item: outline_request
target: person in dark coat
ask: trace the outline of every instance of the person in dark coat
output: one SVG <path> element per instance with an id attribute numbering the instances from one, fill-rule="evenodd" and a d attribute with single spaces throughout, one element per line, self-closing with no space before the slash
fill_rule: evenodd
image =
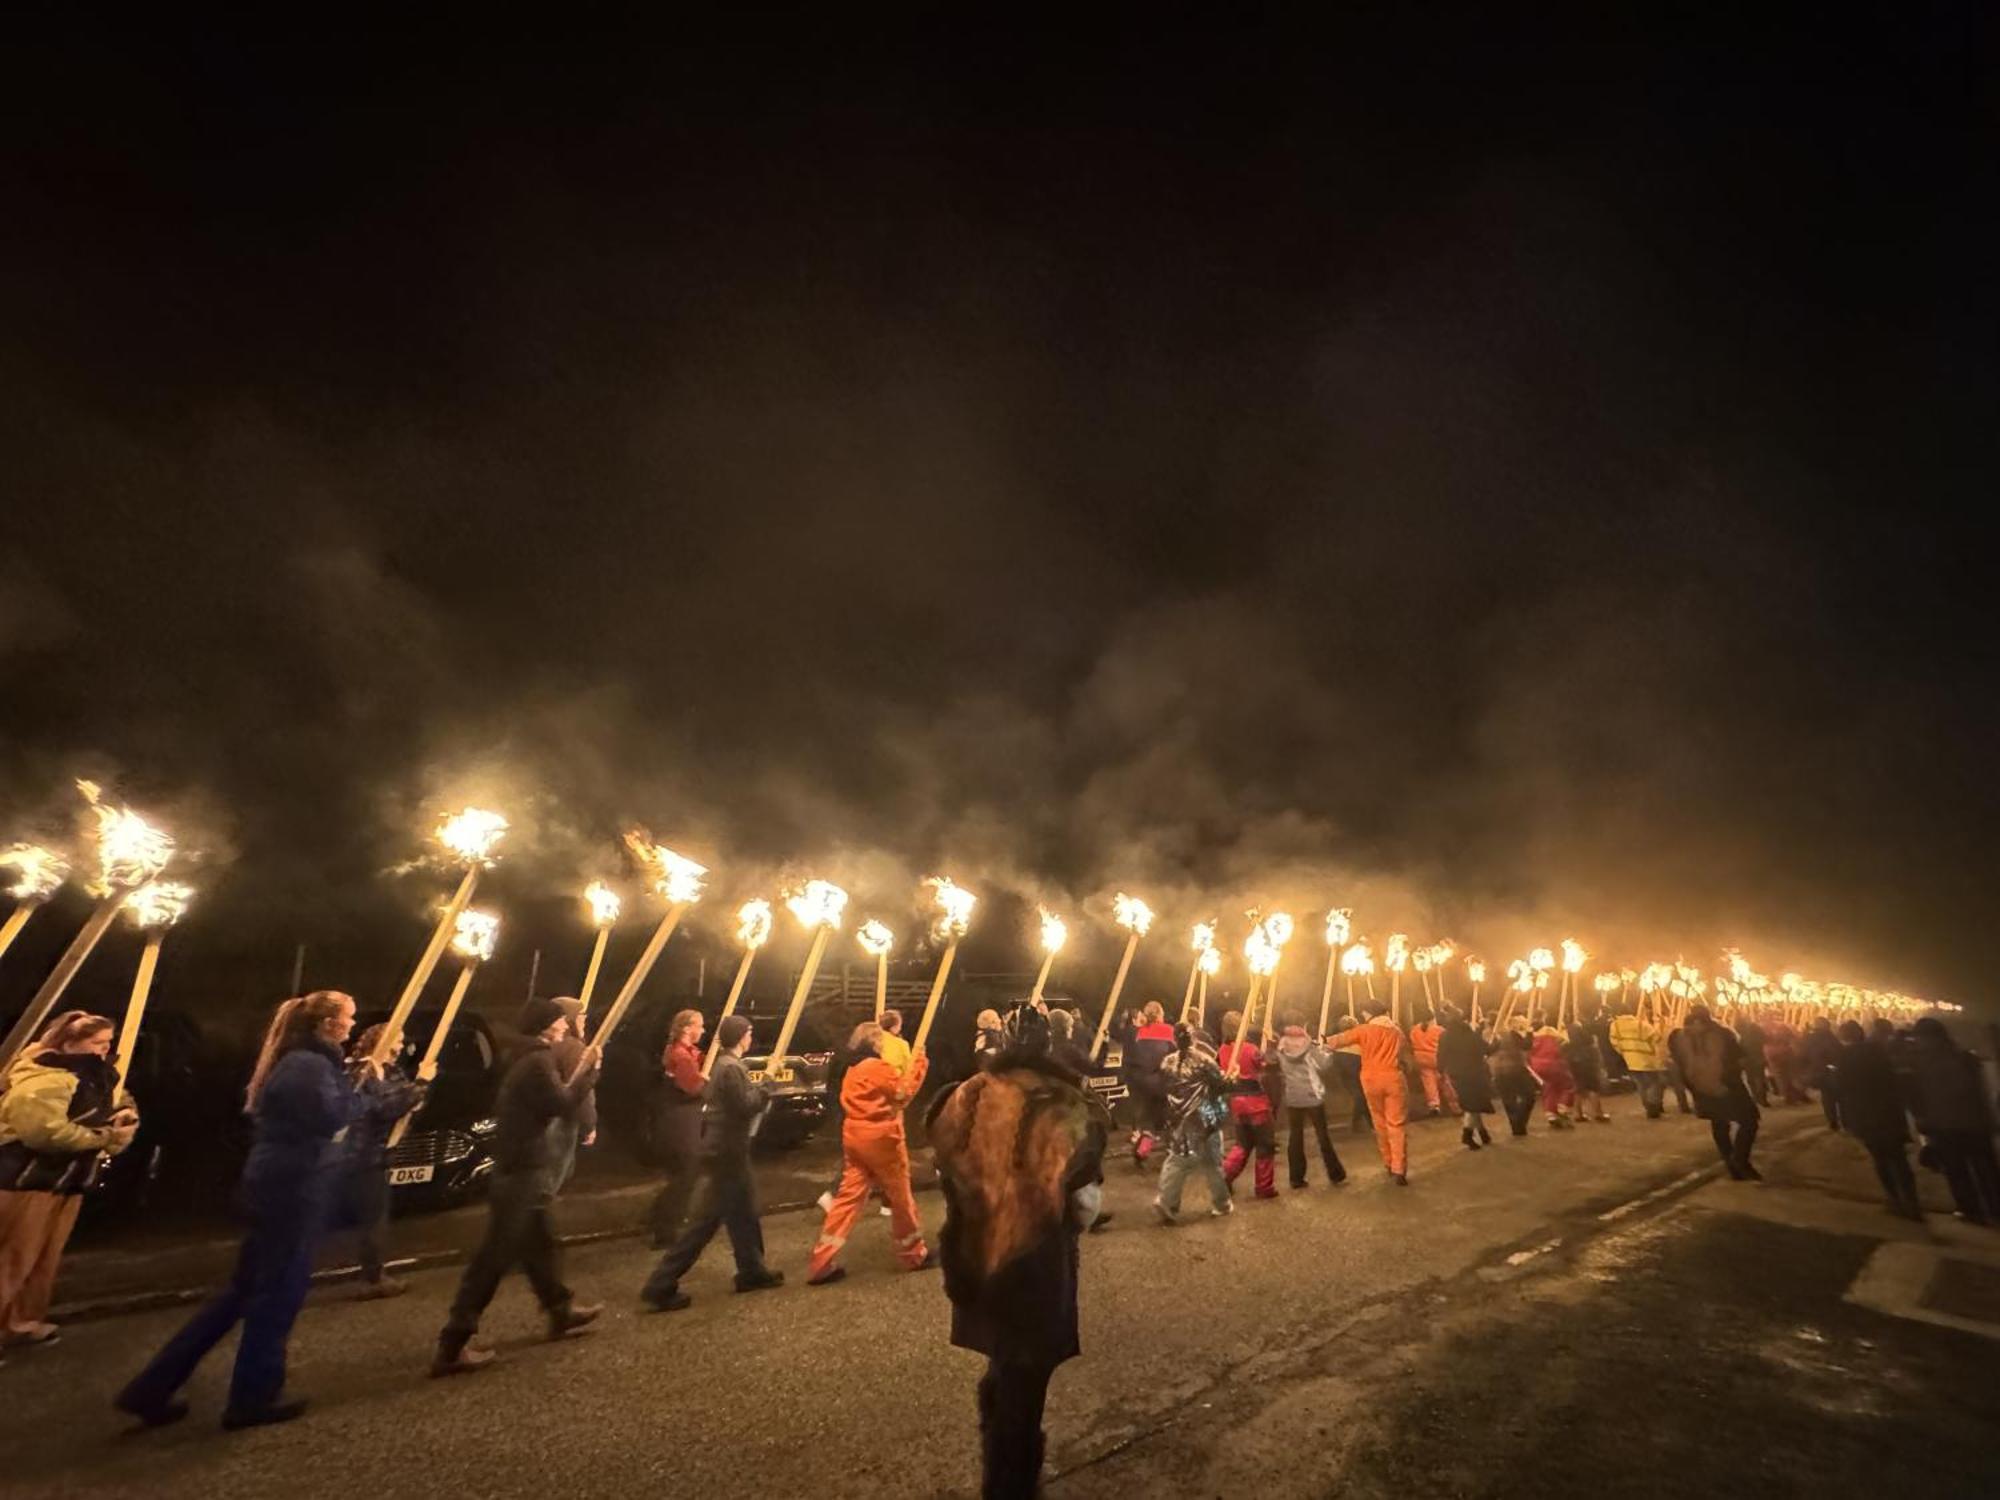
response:
<path id="1" fill-rule="evenodd" d="M 1495 1093 L 1508 1118 L 1511 1134 L 1517 1138 L 1527 1136 L 1529 1123 L 1544 1086 L 1544 1081 L 1534 1070 L 1530 1061 L 1528 1039 L 1518 1031 L 1508 1027 L 1496 1037 L 1491 1057 L 1491 1073 Z"/>
<path id="2" fill-rule="evenodd" d="M 951 1343 L 986 1356 L 988 1363 L 978 1388 L 984 1496 L 989 1500 L 1028 1500 L 1037 1490 L 1045 1447 L 1042 1419 L 1050 1378 L 1061 1363 L 1080 1354 L 1077 1311 L 1080 1234 L 1089 1211 L 1078 1200 L 1101 1179 L 1106 1133 L 1076 1074 L 1053 1063 L 1047 1055 L 1047 1022 L 1035 1008 L 1023 1006 L 1008 1014 L 1005 1045 L 990 1069 L 939 1095 L 929 1110 L 928 1129 L 946 1205 L 940 1243 L 946 1292 L 952 1304 Z"/>
<path id="3" fill-rule="evenodd" d="M 1759 1128 L 1760 1111 L 1745 1081 L 1745 1052 L 1736 1035 L 1713 1019 L 1705 1004 L 1690 1007 L 1684 1026 L 1675 1034 L 1673 1044 L 1680 1069 L 1695 1100 L 1696 1114 L 1709 1121 L 1715 1145 L 1732 1178 L 1739 1180 L 1762 1180 L 1750 1159 Z"/>
<path id="4" fill-rule="evenodd" d="M 1604 1082 L 1598 1035 L 1595 1028 L 1580 1021 L 1569 1026 L 1563 1052 L 1575 1082 L 1576 1096 L 1576 1118 L 1578 1122 L 1609 1123 L 1610 1118 L 1604 1106 Z"/>
<path id="5" fill-rule="evenodd" d="M 653 1097 L 655 1151 L 668 1179 L 647 1214 L 652 1248 L 663 1251 L 672 1243 L 683 1222 L 700 1176 L 702 1102 L 707 1083 L 700 1046 L 705 1021 L 697 1010 L 684 1009 L 673 1015 L 662 1059 L 662 1075 Z M 837 1053 L 833 1068 L 844 1068 L 844 1057 Z"/>
<path id="6" fill-rule="evenodd" d="M 421 1107 L 426 1085 L 411 1079 L 394 1060 L 379 1066 L 371 1062 L 387 1023 L 372 1025 L 349 1051 L 349 1078 L 358 1096 L 358 1107 L 344 1139 L 336 1224 L 351 1233 L 363 1276 L 362 1298 L 386 1298 L 404 1294 L 409 1284 L 385 1274 L 384 1252 L 390 1203 L 388 1180 L 388 1139 L 398 1121 Z"/>
<path id="7" fill-rule="evenodd" d="M 1373 1135 L 1373 1121 L 1361 1082 L 1362 1059 L 1357 1046 L 1331 1050 L 1331 1076 L 1338 1078 L 1352 1097 L 1353 1103 L 1350 1115 L 1350 1131 Z M 1353 1014 L 1344 1014 L 1333 1024 L 1332 1035 L 1354 1030 L 1359 1023 Z"/>
<path id="8" fill-rule="evenodd" d="M 1745 1017 L 1736 1028 L 1736 1036 L 1741 1052 L 1745 1086 L 1758 1106 L 1768 1105 L 1770 1084 L 1767 1066 L 1767 1043 L 1764 1028 L 1752 1018 Z"/>
<path id="9" fill-rule="evenodd" d="M 641 1301 L 653 1312 L 685 1310 L 693 1299 L 678 1286 L 719 1230 L 726 1231 L 736 1263 L 735 1289 L 743 1294 L 782 1286 L 783 1274 L 767 1267 L 750 1154 L 751 1141 L 769 1102 L 769 1084 L 753 1081 L 742 1059 L 752 1042 L 752 1025 L 747 1017 L 733 1013 L 717 1025 L 718 1050 L 708 1081 L 702 1117 L 701 1175 L 697 1193 L 678 1236 L 665 1252 L 641 1291 Z"/>
<path id="10" fill-rule="evenodd" d="M 1813 1022 L 1800 1046 L 1807 1084 L 1817 1089 L 1828 1129 L 1838 1131 L 1841 1127 L 1837 1098 L 1837 1068 L 1843 1053 L 1842 1040 L 1836 1036 L 1829 1020 L 1822 1017 Z"/>
<path id="11" fill-rule="evenodd" d="M 1911 1078 L 1915 1116 L 1929 1152 L 1945 1175 L 1958 1217 L 1977 1224 L 2000 1224 L 2000 1159 L 1995 1158 L 1993 1106 L 1986 1093 L 1979 1061 L 1970 1053 L 1956 1046 L 1941 1020 L 1928 1016 L 1915 1021 L 1905 1055 Z"/>
<path id="12" fill-rule="evenodd" d="M 1492 1081 L 1487 1059 L 1491 1049 L 1456 1007 L 1448 1005 L 1439 1009 L 1442 1030 L 1438 1044 L 1438 1067 L 1451 1084 L 1462 1113 L 1461 1144 L 1476 1151 L 1493 1140 L 1482 1118 L 1495 1110 Z"/>
<path id="13" fill-rule="evenodd" d="M 113 1405 L 150 1427 L 178 1421 L 189 1409 L 177 1395 L 209 1350 L 240 1322 L 242 1329 L 222 1424 L 229 1430 L 288 1421 L 304 1413 L 304 1399 L 283 1399 L 288 1336 L 310 1287 L 314 1250 L 328 1214 L 342 1159 L 336 1139 L 352 1122 L 360 1101 L 345 1072 L 340 1048 L 354 1025 L 354 1001 L 343 992 L 319 991 L 281 1004 L 270 1025 L 245 1098 L 255 1132 L 241 1180 L 240 1199 L 248 1226 L 229 1285 L 211 1297 L 116 1397 Z"/>
<path id="14" fill-rule="evenodd" d="M 973 1049 L 974 1068 L 984 1071 L 998 1054 L 1002 1045 L 1002 1026 L 999 1012 L 991 1008 L 981 1009 L 975 1020 L 975 1035 Z"/>
<path id="15" fill-rule="evenodd" d="M 1840 1118 L 1836 1125 L 1865 1145 L 1876 1168 L 1892 1213 L 1920 1222 L 1923 1216 L 1915 1177 L 1906 1153 L 1910 1137 L 1903 1088 L 1886 1051 L 1877 1043 L 1868 1039 L 1859 1024 L 1850 1020 L 1841 1026 L 1834 1080 L 1824 1086 L 1837 1097 Z"/>
<path id="16" fill-rule="evenodd" d="M 1049 1058 L 1055 1063 L 1080 1077 L 1087 1077 L 1092 1071 L 1090 1061 L 1082 1045 L 1077 1042 L 1078 1017 L 1076 1012 L 1064 1009 L 1049 1010 L 1047 1016 L 1050 1032 Z"/>
<path id="17" fill-rule="evenodd" d="M 509 1269 L 521 1265 L 545 1314 L 550 1339 L 560 1339 L 589 1325 L 601 1313 L 601 1305 L 579 1305 L 560 1276 L 560 1256 L 550 1216 L 558 1187 L 550 1127 L 557 1119 L 574 1119 L 595 1084 L 600 1057 L 597 1046 L 583 1048 L 575 1073 L 563 1076 L 553 1046 L 569 1026 L 565 1010 L 552 999 L 534 997 L 525 1004 L 517 1024 L 528 1043 L 504 1074 L 495 1103 L 497 1123 L 486 1235 L 465 1269 L 430 1367 L 434 1377 L 471 1372 L 492 1363 L 494 1351 L 471 1342 L 482 1315 Z"/>

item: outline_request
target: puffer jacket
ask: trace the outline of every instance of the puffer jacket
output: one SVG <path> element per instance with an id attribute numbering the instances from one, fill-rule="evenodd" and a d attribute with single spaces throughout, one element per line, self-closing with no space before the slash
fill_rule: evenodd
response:
<path id="1" fill-rule="evenodd" d="M 1658 1026 L 1634 1014 L 1619 1014 L 1610 1023 L 1610 1043 L 1623 1058 L 1628 1069 L 1634 1073 L 1664 1071 L 1667 1062 L 1665 1050 Z"/>
<path id="2" fill-rule="evenodd" d="M 1218 1127 L 1204 1118 L 1203 1105 L 1212 1099 L 1227 1099 L 1233 1088 L 1222 1072 L 1215 1051 L 1197 1035 L 1186 1050 L 1175 1050 L 1162 1064 L 1158 1072 L 1165 1091 L 1165 1137 L 1170 1153 L 1186 1154 L 1198 1151 L 1210 1133 Z"/>
<path id="3" fill-rule="evenodd" d="M 1282 1077 L 1282 1103 L 1288 1108 L 1311 1108 L 1323 1104 L 1325 1091 L 1323 1071 L 1330 1063 L 1331 1056 L 1323 1046 L 1309 1037 L 1301 1025 L 1285 1028 L 1275 1050 Z"/>
<path id="4" fill-rule="evenodd" d="M 27 1049 L 9 1069 L 7 1091 L 0 1095 L 0 1190 L 44 1191 L 72 1195 L 85 1191 L 94 1179 L 100 1154 L 119 1150 L 107 1121 L 116 1109 L 135 1109 L 131 1096 L 120 1087 L 116 1069 L 108 1060 L 91 1055 Z"/>

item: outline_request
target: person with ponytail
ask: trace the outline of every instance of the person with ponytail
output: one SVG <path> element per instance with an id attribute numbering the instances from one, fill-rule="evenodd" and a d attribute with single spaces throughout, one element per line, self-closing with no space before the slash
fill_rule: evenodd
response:
<path id="1" fill-rule="evenodd" d="M 93 1185 L 104 1157 L 125 1150 L 136 1134 L 138 1115 L 108 1056 L 115 1028 L 110 1020 L 79 1010 L 60 1014 L 15 1061 L 0 1097 L 0 1335 L 8 1344 L 39 1345 L 55 1341 L 59 1329 L 45 1320 L 63 1250 L 76 1222 L 84 1193 Z"/>
<path id="2" fill-rule="evenodd" d="M 354 1026 L 355 1006 L 351 996 L 335 991 L 317 991 L 282 1004 L 272 1019 L 246 1092 L 246 1111 L 253 1120 L 253 1141 L 240 1184 L 241 1209 L 249 1223 L 230 1282 L 205 1303 L 115 1399 L 114 1406 L 150 1427 L 177 1421 L 189 1410 L 178 1394 L 206 1354 L 239 1322 L 243 1325 L 222 1426 L 231 1430 L 292 1420 L 306 1410 L 305 1400 L 284 1398 L 287 1339 L 310 1286 L 315 1246 L 328 1214 L 342 1159 L 337 1141 L 360 1110 L 360 1097 L 339 1050 Z"/>

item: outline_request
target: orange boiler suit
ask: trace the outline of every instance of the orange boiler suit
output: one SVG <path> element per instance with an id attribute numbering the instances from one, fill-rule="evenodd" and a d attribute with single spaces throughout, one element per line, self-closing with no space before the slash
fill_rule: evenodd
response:
<path id="1" fill-rule="evenodd" d="M 1448 1076 L 1441 1074 L 1437 1063 L 1438 1051 L 1443 1029 L 1435 1020 L 1413 1026 L 1409 1033 L 1412 1050 L 1428 1107 L 1434 1113 L 1440 1109 L 1441 1102 L 1447 1112 L 1455 1115 L 1461 1112 L 1455 1091 Z"/>
<path id="2" fill-rule="evenodd" d="M 897 1255 L 905 1269 L 920 1269 L 928 1257 L 912 1193 L 903 1117 L 906 1107 L 920 1089 L 928 1068 L 927 1054 L 917 1053 L 902 1073 L 878 1056 L 866 1058 L 849 1068 L 841 1088 L 843 1174 L 809 1261 L 807 1282 L 819 1282 L 835 1269 L 835 1262 L 862 1213 L 872 1187 L 890 1208 L 892 1236 Z"/>
<path id="3" fill-rule="evenodd" d="M 1400 1027 L 1386 1017 L 1378 1017 L 1327 1039 L 1327 1048 L 1358 1047 L 1361 1057 L 1360 1087 L 1370 1109 L 1379 1150 L 1389 1173 L 1403 1175 L 1407 1170 L 1407 1094 L 1400 1061 L 1405 1039 Z"/>

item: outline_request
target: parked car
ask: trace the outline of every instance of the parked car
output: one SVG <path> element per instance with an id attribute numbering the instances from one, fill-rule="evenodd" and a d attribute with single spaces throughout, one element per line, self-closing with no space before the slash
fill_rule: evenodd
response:
<path id="1" fill-rule="evenodd" d="M 493 1169 L 492 1145 L 497 1126 L 493 1111 L 501 1071 L 499 1046 L 485 1017 L 462 1011 L 455 1018 L 439 1057 L 439 1072 L 403 1138 L 389 1151 L 388 1170 L 392 1212 L 400 1213 L 451 1206 L 482 1192 Z M 442 1015 L 440 1008 L 414 1010 L 405 1023 L 401 1066 L 412 1075 Z M 387 1017 L 387 1012 L 376 1010 L 357 1018 L 356 1034 Z"/>

